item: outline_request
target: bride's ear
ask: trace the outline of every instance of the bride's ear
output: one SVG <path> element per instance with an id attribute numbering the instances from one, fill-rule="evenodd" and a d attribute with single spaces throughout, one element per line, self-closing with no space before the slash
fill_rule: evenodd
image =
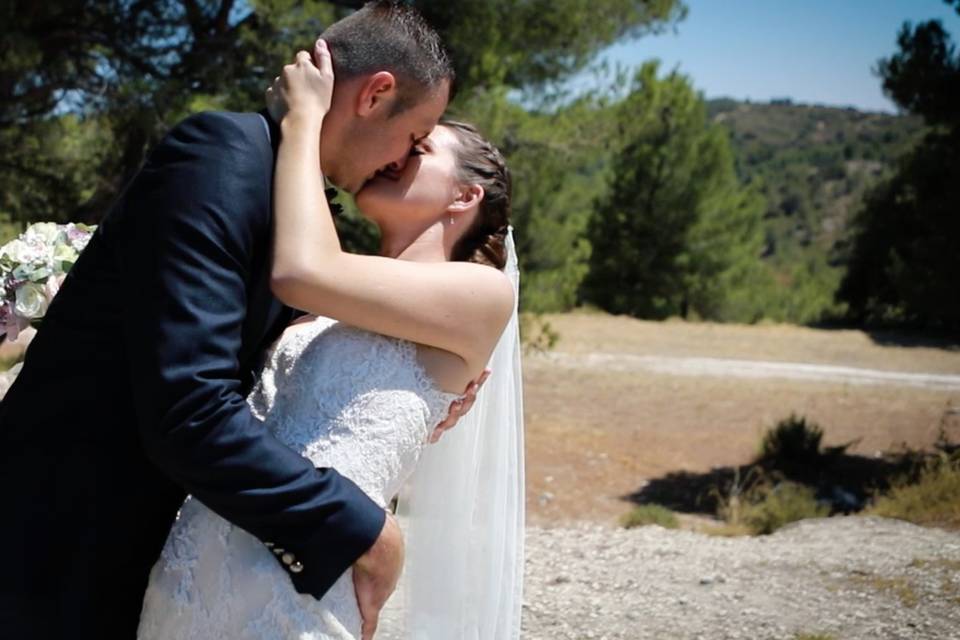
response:
<path id="1" fill-rule="evenodd" d="M 474 207 L 479 205 L 483 198 L 485 193 L 483 187 L 478 184 L 471 184 L 459 187 L 457 195 L 454 201 L 447 209 L 452 212 L 461 212 L 468 211 Z"/>

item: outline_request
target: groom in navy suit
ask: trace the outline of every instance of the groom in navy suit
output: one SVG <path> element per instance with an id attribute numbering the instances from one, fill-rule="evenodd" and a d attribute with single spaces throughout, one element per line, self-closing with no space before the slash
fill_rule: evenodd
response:
<path id="1" fill-rule="evenodd" d="M 20 375 L 0 405 L 0 480 L 4 514 L 0 528 L 0 638 L 133 638 L 147 579 L 186 492 L 194 495 L 215 511 L 273 547 L 294 555 L 283 563 L 298 591 L 320 598 L 342 572 L 353 565 L 367 635 L 396 580 L 403 546 L 396 523 L 352 482 L 331 469 L 317 469 L 266 431 L 244 403 L 260 356 L 293 317 L 269 292 L 272 176 L 279 130 L 265 114 L 206 113 L 187 118 L 165 137 L 107 215 L 66 280 L 31 345 Z M 411 8 L 380 1 L 331 26 L 323 35 L 332 53 L 337 83 L 321 142 L 321 161 L 329 179 L 352 193 L 383 167 L 402 168 L 415 140 L 427 135 L 439 119 L 450 95 L 453 71 L 435 32 Z"/>

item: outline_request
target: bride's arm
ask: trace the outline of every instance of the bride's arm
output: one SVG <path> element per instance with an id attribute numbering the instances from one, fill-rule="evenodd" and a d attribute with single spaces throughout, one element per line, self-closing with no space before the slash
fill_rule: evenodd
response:
<path id="1" fill-rule="evenodd" d="M 282 138 L 277 157 L 274 192 L 274 253 L 270 284 L 275 295 L 286 304 L 311 313 L 331 317 L 368 330 L 433 346 L 459 355 L 472 368 L 483 367 L 513 309 L 513 288 L 504 274 L 493 268 L 464 262 L 420 263 L 375 256 L 354 255 L 343 251 L 325 198 L 318 143 L 323 119 L 329 104 L 329 94 L 323 96 L 324 82 L 333 85 L 328 53 L 319 60 L 324 68 L 315 68 L 308 54 L 301 52 L 295 64 L 285 67 L 282 88 L 289 110 L 281 122 Z"/>

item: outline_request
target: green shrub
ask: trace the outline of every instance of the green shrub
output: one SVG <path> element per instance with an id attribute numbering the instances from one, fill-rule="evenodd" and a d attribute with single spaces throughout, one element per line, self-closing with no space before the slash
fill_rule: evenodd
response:
<path id="1" fill-rule="evenodd" d="M 560 335 L 542 315 L 528 312 L 523 312 L 519 317 L 521 343 L 525 353 L 544 353 L 553 349 L 560 339 Z"/>
<path id="2" fill-rule="evenodd" d="M 647 504 L 636 507 L 622 518 L 622 523 L 625 528 L 630 528 L 649 525 L 658 525 L 666 528 L 673 529 L 678 528 L 679 524 L 675 514 L 667 508 L 657 504 Z"/>
<path id="3" fill-rule="evenodd" d="M 819 426 L 812 422 L 807 422 L 806 418 L 792 414 L 789 418 L 782 420 L 772 429 L 768 430 L 764 436 L 760 446 L 760 455 L 763 459 L 793 463 L 803 463 L 816 459 L 820 454 L 820 448 L 823 432 Z"/>
<path id="4" fill-rule="evenodd" d="M 817 504 L 812 488 L 790 482 L 783 482 L 776 485 L 760 484 L 747 493 L 739 509 L 739 521 L 731 524 L 744 524 L 755 534 L 770 534 L 789 523 L 808 518 L 824 517 L 829 515 L 829 507 Z"/>

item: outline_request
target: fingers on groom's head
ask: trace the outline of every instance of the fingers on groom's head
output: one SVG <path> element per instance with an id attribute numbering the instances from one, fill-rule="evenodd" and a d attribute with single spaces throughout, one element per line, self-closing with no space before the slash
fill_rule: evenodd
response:
<path id="1" fill-rule="evenodd" d="M 330 54 L 328 46 L 325 40 L 318 38 L 315 43 L 314 50 L 314 56 L 316 60 L 323 56 L 329 56 Z"/>
<path id="2" fill-rule="evenodd" d="M 321 72 L 328 73 L 333 73 L 332 57 L 328 47 L 326 41 L 322 39 L 318 39 L 315 44 L 314 51 L 314 62 Z"/>

